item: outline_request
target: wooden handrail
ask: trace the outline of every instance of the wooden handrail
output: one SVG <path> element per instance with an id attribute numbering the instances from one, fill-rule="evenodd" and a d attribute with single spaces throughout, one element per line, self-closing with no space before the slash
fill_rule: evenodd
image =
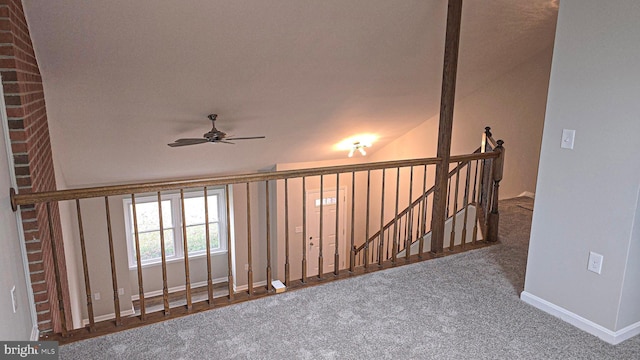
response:
<path id="1" fill-rule="evenodd" d="M 471 161 L 492 158 L 496 158 L 498 155 L 492 152 L 485 153 L 481 153 L 481 149 L 479 146 L 472 154 L 452 156 L 450 158 L 450 163 L 458 163 L 458 165 L 447 174 L 450 179 L 456 172 L 468 165 Z M 393 225 L 396 219 L 399 219 L 405 215 L 422 201 L 422 199 L 432 193 L 434 192 L 435 186 L 431 186 L 424 194 L 414 201 L 406 208 L 397 214 L 398 215 L 386 223 L 382 230 L 379 230 L 364 243 L 355 249 L 355 254 L 357 254 L 364 248 L 366 244 L 373 242 L 376 238 L 380 236 L 380 232 L 386 230 Z"/>
<path id="2" fill-rule="evenodd" d="M 331 174 L 363 171 L 402 167 L 438 164 L 441 158 L 422 158 L 417 159 L 389 161 L 349 165 L 334 166 L 321 168 L 288 170 L 259 173 L 252 173 L 180 180 L 157 181 L 132 184 L 82 188 L 22 194 L 16 193 L 14 189 L 10 190 L 12 207 L 16 212 L 19 205 L 28 205 L 45 202 L 81 199 L 109 196 L 128 195 L 135 193 L 142 193 L 175 190 L 197 187 L 205 187 L 250 182 L 276 180 L 291 178 L 325 175 Z M 451 158 L 453 162 L 455 158 L 463 158 L 469 155 L 463 155 Z M 493 158 L 493 154 L 482 158 Z"/>
<path id="3" fill-rule="evenodd" d="M 489 136 L 488 135 L 487 139 L 491 145 L 492 148 L 496 148 L 498 145 L 496 141 L 493 137 Z"/>

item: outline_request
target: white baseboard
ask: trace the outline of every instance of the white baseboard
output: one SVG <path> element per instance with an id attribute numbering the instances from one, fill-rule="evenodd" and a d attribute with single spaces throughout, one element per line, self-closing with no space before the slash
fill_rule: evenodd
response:
<path id="1" fill-rule="evenodd" d="M 33 341 L 38 341 L 39 339 L 39 330 L 37 324 L 33 326 L 32 329 L 30 340 Z"/>
<path id="2" fill-rule="evenodd" d="M 115 319 L 115 313 L 108 313 L 110 314 L 106 314 L 94 317 L 94 322 L 99 322 L 108 320 Z M 134 311 L 133 303 L 131 309 L 123 310 L 120 312 L 120 316 L 123 317 L 130 316 L 135 314 L 135 309 Z M 86 319 L 82 319 L 82 326 L 84 327 L 88 325 L 90 320 Z"/>
<path id="3" fill-rule="evenodd" d="M 524 197 L 535 198 L 535 193 L 529 191 L 525 191 L 518 195 L 518 197 Z"/>
<path id="4" fill-rule="evenodd" d="M 151 291 L 144 293 L 145 298 L 159 296 L 163 295 L 163 289 L 159 290 Z M 173 293 L 186 290 L 186 285 L 182 285 L 174 287 L 168 288 L 168 293 Z M 207 286 L 207 281 L 203 281 L 190 284 L 192 289 Z M 229 279 L 226 277 L 212 279 L 213 284 L 222 283 L 227 281 Z M 131 301 L 135 301 L 139 300 L 139 294 L 135 294 L 131 296 Z"/>
<path id="5" fill-rule="evenodd" d="M 613 331 L 606 328 L 589 320 L 525 291 L 523 291 L 520 297 L 522 301 L 556 317 L 582 330 L 595 336 L 612 345 L 616 345 L 630 338 L 640 334 L 640 321 L 617 331 Z"/>
<path id="6" fill-rule="evenodd" d="M 233 288 L 235 292 L 248 290 L 248 284 L 237 286 L 234 284 Z M 266 280 L 264 281 L 254 282 L 253 285 L 254 289 L 255 287 L 266 286 L 267 283 Z"/>

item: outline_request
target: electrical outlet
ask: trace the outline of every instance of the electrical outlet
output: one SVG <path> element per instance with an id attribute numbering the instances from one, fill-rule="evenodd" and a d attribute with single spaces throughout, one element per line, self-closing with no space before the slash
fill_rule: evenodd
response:
<path id="1" fill-rule="evenodd" d="M 295 233 L 302 233 L 303 231 L 303 227 L 301 226 L 296 226 L 295 229 Z"/>
<path id="2" fill-rule="evenodd" d="M 95 293 L 94 294 L 94 300 L 99 301 L 101 298 L 101 296 L 99 292 Z"/>
<path id="3" fill-rule="evenodd" d="M 120 296 L 124 295 L 124 288 L 119 288 L 118 291 L 118 295 L 120 295 Z"/>
<path id="4" fill-rule="evenodd" d="M 249 265 L 247 264 L 245 264 L 245 271 L 248 271 L 249 267 Z"/>
<path id="5" fill-rule="evenodd" d="M 15 285 L 14 285 L 11 290 L 11 297 L 12 301 L 13 313 L 16 313 L 17 311 L 17 305 L 18 305 L 16 297 L 16 289 Z"/>
<path id="6" fill-rule="evenodd" d="M 588 270 L 598 274 L 601 274 L 603 261 L 603 255 L 594 252 L 590 252 L 589 254 L 588 265 Z"/>

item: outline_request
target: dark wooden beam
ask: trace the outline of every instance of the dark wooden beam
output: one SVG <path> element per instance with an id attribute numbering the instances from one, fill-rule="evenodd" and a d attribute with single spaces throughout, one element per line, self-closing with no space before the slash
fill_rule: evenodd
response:
<path id="1" fill-rule="evenodd" d="M 449 0 L 448 5 L 447 21 L 441 99 L 439 125 L 437 157 L 443 160 L 436 165 L 435 183 L 436 187 L 434 194 L 432 224 L 432 237 L 431 248 L 432 252 L 438 253 L 443 251 L 444 231 L 444 225 L 446 217 L 447 182 L 451 145 L 452 130 L 456 84 L 458 56 L 462 9 L 462 0 Z"/>

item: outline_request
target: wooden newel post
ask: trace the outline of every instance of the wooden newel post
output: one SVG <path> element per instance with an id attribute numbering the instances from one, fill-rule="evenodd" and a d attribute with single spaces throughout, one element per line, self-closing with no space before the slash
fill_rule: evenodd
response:
<path id="1" fill-rule="evenodd" d="M 486 126 L 482 138 L 481 152 L 483 153 L 488 151 L 489 149 L 490 151 L 490 147 L 487 147 L 488 142 L 488 138 L 490 138 L 492 137 L 491 128 L 488 126 Z"/>
<path id="2" fill-rule="evenodd" d="M 504 142 L 501 140 L 497 140 L 497 146 L 493 151 L 499 153 L 499 156 L 492 161 L 494 161 L 492 175 L 492 183 L 493 187 L 491 205 L 491 209 L 488 218 L 487 241 L 493 242 L 498 240 L 499 216 L 498 202 L 499 196 L 499 184 L 503 176 L 503 171 L 505 150 L 503 146 Z"/>
<path id="3" fill-rule="evenodd" d="M 485 219 L 485 223 L 486 225 L 486 220 L 490 211 L 490 205 L 492 184 L 491 165 L 493 160 L 487 159 L 482 161 L 482 166 L 480 172 L 480 181 L 479 198 L 478 200 L 483 212 Z M 492 150 L 491 144 L 489 139 L 492 137 L 491 128 L 487 126 L 482 134 L 481 153 L 485 153 Z"/>

